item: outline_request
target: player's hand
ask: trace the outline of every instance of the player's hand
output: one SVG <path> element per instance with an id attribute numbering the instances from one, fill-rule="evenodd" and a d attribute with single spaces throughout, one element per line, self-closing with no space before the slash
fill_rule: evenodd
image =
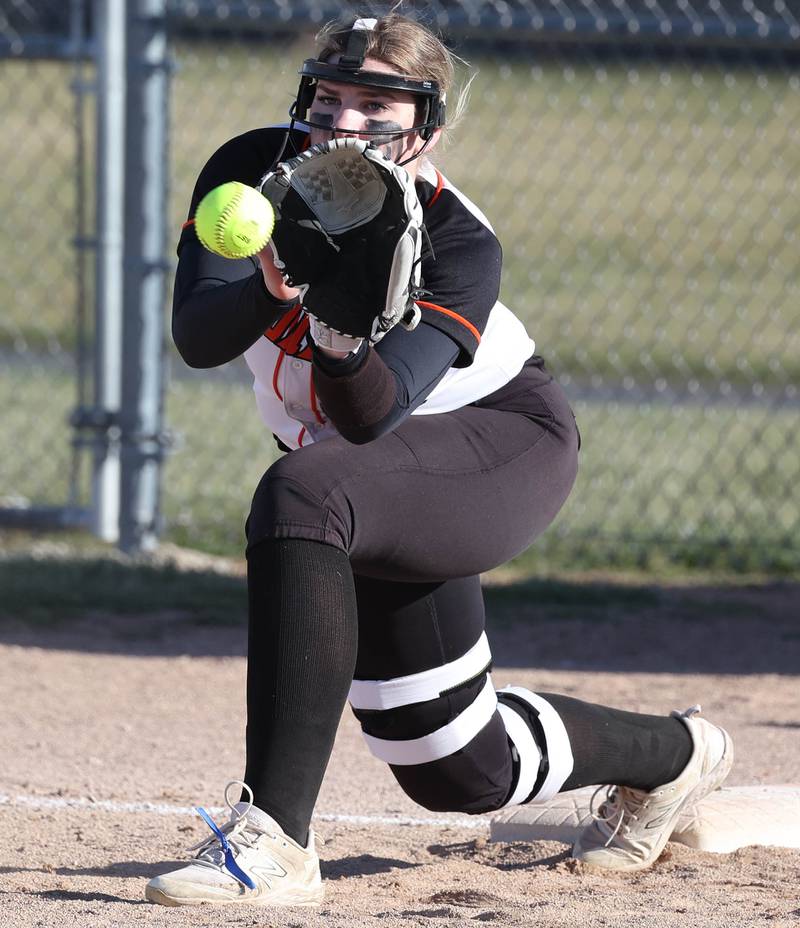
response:
<path id="1" fill-rule="evenodd" d="M 267 289 L 275 299 L 283 301 L 295 300 L 299 295 L 299 289 L 289 286 L 285 283 L 281 272 L 275 265 L 273 248 L 268 243 L 257 255 Z"/>

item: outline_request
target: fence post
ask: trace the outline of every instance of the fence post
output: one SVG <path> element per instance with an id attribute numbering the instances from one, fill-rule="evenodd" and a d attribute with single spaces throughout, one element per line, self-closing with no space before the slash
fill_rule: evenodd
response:
<path id="1" fill-rule="evenodd" d="M 126 21 L 126 0 L 95 0 L 94 7 L 97 40 L 97 219 L 97 259 L 96 274 L 93 408 L 86 411 L 84 423 L 93 433 L 92 493 L 91 520 L 93 533 L 107 541 L 117 541 L 119 518 L 120 454 L 118 417 L 121 399 L 122 316 L 123 312 L 122 291 L 124 239 L 125 105 L 126 79 L 125 71 Z"/>
<path id="2" fill-rule="evenodd" d="M 160 492 L 163 449 L 164 351 L 165 264 L 168 160 L 168 70 L 166 22 L 166 0 L 130 0 L 128 5 L 127 96 L 127 156 L 125 182 L 125 235 L 121 434 L 120 548 L 129 553 L 152 549 L 157 543 L 160 526 Z"/>

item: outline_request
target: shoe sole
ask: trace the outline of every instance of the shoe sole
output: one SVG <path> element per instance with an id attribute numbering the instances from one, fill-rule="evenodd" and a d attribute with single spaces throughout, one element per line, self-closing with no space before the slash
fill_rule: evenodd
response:
<path id="1" fill-rule="evenodd" d="M 323 888 L 309 890 L 303 893 L 296 892 L 289 896 L 277 896 L 265 894 L 253 898 L 235 899 L 229 899 L 218 897 L 206 899 L 174 896 L 162 890 L 148 886 L 145 890 L 145 898 L 152 903 L 170 907 L 206 905 L 210 906 L 227 905 L 247 905 L 311 907 L 320 905 L 323 900 L 324 892 Z"/>
<path id="2" fill-rule="evenodd" d="M 616 866 L 617 860 L 612 857 L 612 863 L 606 864 L 590 863 L 577 858 L 587 869 L 601 871 L 634 872 L 649 868 L 656 862 L 669 840 L 681 814 L 697 805 L 703 798 L 719 788 L 727 777 L 732 767 L 734 759 L 733 741 L 724 729 L 717 728 L 723 735 L 724 743 L 723 754 L 715 767 L 696 786 L 676 809 L 668 825 L 664 830 L 664 835 L 654 846 L 653 851 L 648 859 L 631 865 L 619 860 L 620 866 Z"/>

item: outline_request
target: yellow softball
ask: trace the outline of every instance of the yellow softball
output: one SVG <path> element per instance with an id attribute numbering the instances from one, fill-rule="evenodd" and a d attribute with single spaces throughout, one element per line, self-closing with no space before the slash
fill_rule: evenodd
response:
<path id="1" fill-rule="evenodd" d="M 195 213 L 195 229 L 200 242 L 210 251 L 227 258 L 237 259 L 251 256 L 262 249 L 269 241 L 273 231 L 275 220 L 274 210 L 269 200 L 254 188 L 239 182 L 232 181 L 223 184 L 211 190 L 200 202 Z"/>

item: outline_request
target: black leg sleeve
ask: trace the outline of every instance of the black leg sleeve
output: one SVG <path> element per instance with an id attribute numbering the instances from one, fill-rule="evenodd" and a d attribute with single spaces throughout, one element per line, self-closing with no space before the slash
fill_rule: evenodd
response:
<path id="1" fill-rule="evenodd" d="M 248 549 L 249 627 L 247 689 L 247 756 L 245 780 L 253 791 L 255 805 L 272 816 L 292 838 L 305 845 L 309 824 L 353 676 L 358 640 L 356 604 L 352 572 L 346 554 L 330 545 L 304 540 L 272 540 Z"/>
<path id="2" fill-rule="evenodd" d="M 649 791 L 676 778 L 689 762 L 693 748 L 689 731 L 677 718 L 634 713 L 584 702 L 567 696 L 543 693 L 542 697 L 550 703 L 559 715 L 568 734 L 574 760 L 573 771 L 561 789 L 569 790 L 588 785 L 611 784 Z"/>

